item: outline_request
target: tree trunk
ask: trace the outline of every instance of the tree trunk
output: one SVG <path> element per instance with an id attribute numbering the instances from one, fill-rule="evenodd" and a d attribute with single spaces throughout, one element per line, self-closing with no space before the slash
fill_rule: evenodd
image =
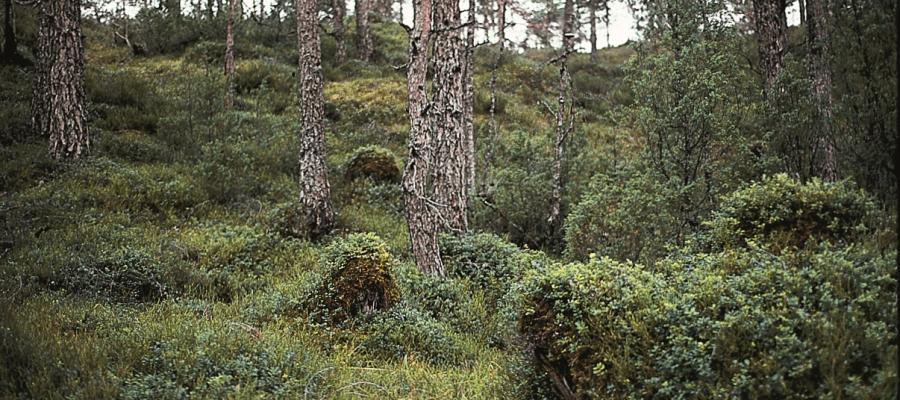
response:
<path id="1" fill-rule="evenodd" d="M 799 16 L 800 24 L 802 25 L 806 23 L 807 16 L 806 7 L 806 1 L 804 0 L 798 0 Z"/>
<path id="2" fill-rule="evenodd" d="M 311 238 L 315 239 L 328 232 L 333 228 L 335 216 L 330 201 L 330 189 L 325 161 L 324 114 L 323 84 L 316 0 L 296 0 L 296 11 L 299 63 L 298 73 L 300 114 L 299 123 L 299 140 L 300 144 L 299 167 L 300 204 L 305 226 L 301 227 L 308 232 Z"/>
<path id="3" fill-rule="evenodd" d="M 434 10 L 435 30 L 434 53 L 434 62 L 435 70 L 432 84 L 431 125 L 434 130 L 434 141 L 436 145 L 433 150 L 435 199 L 441 208 L 440 213 L 442 231 L 460 235 L 468 231 L 467 218 L 466 163 L 465 150 L 466 143 L 465 120 L 465 86 L 463 77 L 465 66 L 465 47 L 461 37 L 459 0 L 436 0 Z"/>
<path id="4" fill-rule="evenodd" d="M 775 93 L 780 93 L 782 89 L 776 88 L 777 79 L 784 65 L 783 61 L 787 42 L 786 33 L 787 29 L 784 0 L 753 0 L 754 21 L 757 35 L 760 62 L 764 77 L 766 96 L 770 97 Z"/>
<path id="5" fill-rule="evenodd" d="M 491 67 L 490 88 L 490 108 L 489 112 L 490 122 L 490 134 L 484 159 L 484 170 L 485 176 L 489 176 L 489 169 L 493 162 L 493 153 L 499 132 L 499 126 L 496 118 L 497 104 L 497 88 L 498 70 L 504 54 L 506 41 L 505 32 L 505 28 L 506 0 L 498 0 L 497 21 L 497 27 L 498 31 L 497 38 L 498 53 Z M 490 195 L 487 191 L 488 179 L 483 179 L 479 192 L 479 196 L 484 197 L 489 197 Z"/>
<path id="6" fill-rule="evenodd" d="M 356 0 L 355 4 L 356 26 L 356 43 L 358 55 L 358 58 L 363 61 L 369 61 L 373 51 L 373 45 L 370 31 L 369 30 L 369 22 L 368 17 L 371 6 L 371 0 Z"/>
<path id="7" fill-rule="evenodd" d="M 39 47 L 38 68 L 35 73 L 35 82 L 32 115 L 34 126 L 38 133 L 49 136 L 49 153 L 54 158 L 79 158 L 87 154 L 90 144 L 87 128 L 85 124 L 84 94 L 84 63 L 83 44 L 81 38 L 81 4 L 79 0 L 45 0 L 39 4 Z"/>
<path id="8" fill-rule="evenodd" d="M 558 107 L 556 111 L 556 134 L 554 144 L 554 160 L 552 177 L 551 202 L 548 222 L 554 236 L 560 227 L 561 215 L 562 176 L 565 140 L 571 129 L 570 111 L 572 107 L 571 101 L 570 96 L 571 78 L 567 66 L 568 55 L 573 52 L 575 35 L 573 31 L 574 21 L 574 0 L 565 0 L 562 25 L 562 35 L 563 51 L 558 60 L 560 71 L 558 89 Z"/>
<path id="9" fill-rule="evenodd" d="M 589 16 L 590 34 L 589 38 L 590 44 L 590 59 L 592 63 L 597 63 L 597 2 L 599 0 L 589 0 Z"/>
<path id="10" fill-rule="evenodd" d="M 236 95 L 235 72 L 234 43 L 233 31 L 234 17 L 234 10 L 235 0 L 229 0 L 228 16 L 226 26 L 226 39 L 225 62 L 224 61 L 226 80 L 225 111 L 233 110 L 234 100 Z"/>
<path id="11" fill-rule="evenodd" d="M 343 64 L 346 60 L 346 53 L 345 32 L 344 19 L 346 15 L 346 0 L 332 0 L 333 16 L 332 24 L 333 24 L 334 37 L 336 44 L 336 53 L 335 58 L 337 64 Z"/>
<path id="12" fill-rule="evenodd" d="M 807 23 L 810 74 L 812 79 L 811 90 L 815 103 L 818 127 L 817 148 L 822 152 L 819 176 L 826 181 L 836 181 L 838 177 L 832 121 L 833 117 L 832 104 L 832 79 L 829 64 L 829 32 L 830 28 L 826 0 L 808 0 L 809 17 Z"/>
<path id="13" fill-rule="evenodd" d="M 4 0 L 4 42 L 2 56 L 2 60 L 6 62 L 16 62 L 20 61 L 21 57 L 18 52 L 16 36 L 14 25 L 14 19 L 13 0 Z"/>
<path id="14" fill-rule="evenodd" d="M 475 149 L 474 126 L 474 67 L 475 69 L 474 57 L 476 21 L 475 16 L 475 0 L 469 0 L 468 3 L 466 38 L 464 73 L 465 97 L 464 119 L 465 127 L 465 157 L 466 167 L 465 171 L 466 185 L 466 190 L 471 194 L 475 188 Z"/>
<path id="15" fill-rule="evenodd" d="M 432 138 L 427 119 L 428 108 L 426 91 L 428 62 L 428 48 L 431 31 L 431 0 L 413 0 L 414 26 L 410 35 L 409 56 L 407 74 L 410 129 L 407 160 L 402 181 L 412 251 L 417 267 L 425 273 L 443 276 L 444 272 L 438 245 L 437 215 L 434 211 L 428 190 L 432 174 Z"/>

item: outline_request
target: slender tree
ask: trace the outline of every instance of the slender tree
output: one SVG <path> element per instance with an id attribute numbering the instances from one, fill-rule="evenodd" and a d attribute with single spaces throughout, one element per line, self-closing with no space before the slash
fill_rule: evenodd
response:
<path id="1" fill-rule="evenodd" d="M 2 54 L 0 57 L 3 61 L 13 63 L 22 61 L 23 59 L 18 52 L 18 46 L 15 29 L 13 2 L 13 0 L 3 0 L 4 4 L 4 24 L 3 22 L 4 41 Z"/>
<path id="2" fill-rule="evenodd" d="M 433 149 L 435 199 L 441 208 L 441 227 L 443 231 L 463 235 L 468 229 L 467 214 L 466 163 L 465 151 L 466 141 L 465 116 L 465 86 L 463 73 L 465 68 L 465 47 L 461 36 L 459 0 L 436 0 L 434 4 L 434 75 L 432 83 L 432 99 L 430 113 L 430 121 L 434 134 L 435 145 Z"/>
<path id="3" fill-rule="evenodd" d="M 563 13 L 562 30 L 562 52 L 556 60 L 559 66 L 558 97 L 558 105 L 555 113 L 556 121 L 556 132 L 554 144 L 554 159 L 552 176 L 551 201 L 548 221 L 551 228 L 556 232 L 560 226 L 561 216 L 562 178 L 565 140 L 572 129 L 573 115 L 573 106 L 571 96 L 571 78 L 568 68 L 568 57 L 574 50 L 574 0 L 565 0 Z"/>
<path id="4" fill-rule="evenodd" d="M 426 89 L 428 64 L 428 49 L 432 26 L 430 0 L 413 0 L 414 25 L 410 32 L 409 45 L 409 57 L 407 70 L 408 108 L 410 127 L 408 154 L 402 181 L 412 253 L 419 269 L 427 274 L 443 275 L 444 271 L 438 244 L 437 214 L 429 192 L 432 173 L 432 134 L 427 120 L 428 104 Z"/>
<path id="5" fill-rule="evenodd" d="M 807 0 L 809 16 L 807 23 L 809 54 L 809 62 L 811 78 L 811 91 L 815 104 L 818 126 L 817 135 L 817 147 L 822 153 L 819 175 L 826 181 L 835 181 L 838 177 L 832 122 L 833 118 L 832 103 L 832 80 L 829 59 L 830 22 L 828 16 L 827 0 Z"/>
<path id="6" fill-rule="evenodd" d="M 490 117 L 489 126 L 490 131 L 484 161 L 485 168 L 483 168 L 484 173 L 488 174 L 489 168 L 493 161 L 493 153 L 499 132 L 499 125 L 496 117 L 497 107 L 497 94 L 498 72 L 506 47 L 506 37 L 505 33 L 507 0 L 497 0 L 497 15 L 496 19 L 497 35 L 497 54 L 491 66 L 491 74 L 489 84 L 490 96 L 489 119 Z M 479 195 L 483 199 L 489 197 L 488 189 L 489 179 L 482 179 Z"/>
<path id="7" fill-rule="evenodd" d="M 475 185 L 475 152 L 474 117 L 474 67 L 475 69 L 474 57 L 476 21 L 475 14 L 475 0 L 468 0 L 465 56 L 464 74 L 465 104 L 464 112 L 465 134 L 465 161 L 466 165 L 465 174 L 467 189 L 470 193 L 474 191 Z"/>
<path id="8" fill-rule="evenodd" d="M 336 61 L 339 65 L 346 61 L 346 54 L 345 31 L 344 19 L 346 15 L 346 0 L 332 0 L 333 18 L 332 22 L 333 28 L 333 34 L 336 45 Z"/>
<path id="9" fill-rule="evenodd" d="M 298 77 L 300 113 L 299 124 L 299 170 L 300 204 L 306 230 L 312 238 L 316 238 L 330 231 L 333 227 L 335 218 L 330 199 L 330 189 L 325 160 L 324 115 L 323 83 L 316 0 L 295 0 L 299 62 Z"/>
<path id="10" fill-rule="evenodd" d="M 784 57 L 787 41 L 787 27 L 784 0 L 753 0 L 753 19 L 757 36 L 759 57 L 764 78 L 766 95 L 770 97 L 781 90 L 776 88 L 776 81 L 784 65 Z"/>
<path id="11" fill-rule="evenodd" d="M 235 73 L 234 40 L 233 30 L 234 20 L 234 8 L 236 0 L 229 0 L 228 9 L 228 16 L 226 24 L 226 44 L 224 68 L 225 68 L 226 83 L 225 110 L 232 110 L 236 94 Z"/>
<path id="12" fill-rule="evenodd" d="M 588 0 L 589 16 L 589 24 L 590 32 L 589 36 L 590 48 L 590 58 L 593 63 L 597 62 L 597 4 L 598 0 Z"/>
<path id="13" fill-rule="evenodd" d="M 373 52 L 373 44 L 371 34 L 369 28 L 369 14 L 371 10 L 371 0 L 355 0 L 356 29 L 356 43 L 358 58 L 363 61 L 369 61 Z"/>
<path id="14" fill-rule="evenodd" d="M 38 64 L 35 74 L 32 108 L 32 120 L 34 127 L 39 134 L 49 136 L 49 153 L 54 158 L 79 158 L 87 154 L 90 144 L 87 128 L 85 122 L 84 61 L 83 44 L 81 38 L 81 0 L 45 0 L 38 3 L 39 15 Z"/>

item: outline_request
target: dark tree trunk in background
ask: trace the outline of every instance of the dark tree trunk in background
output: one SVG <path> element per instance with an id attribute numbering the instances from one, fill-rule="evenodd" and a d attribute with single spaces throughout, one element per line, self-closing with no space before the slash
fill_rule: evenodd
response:
<path id="1" fill-rule="evenodd" d="M 431 30 L 431 0 L 413 0 L 414 25 L 410 35 L 407 75 L 410 128 L 408 151 L 408 156 L 404 170 L 402 182 L 412 252 L 417 266 L 424 273 L 438 275 L 444 274 L 438 243 L 437 215 L 429 191 L 432 172 L 432 137 L 427 118 L 428 108 L 426 91 L 428 62 L 428 47 Z"/>
<path id="2" fill-rule="evenodd" d="M 808 0 L 807 5 L 808 16 L 807 25 L 810 73 L 812 80 L 811 90 L 815 103 L 818 127 L 817 132 L 817 150 L 821 151 L 821 160 L 819 168 L 819 176 L 826 181 L 836 181 L 838 177 L 836 158 L 835 141 L 832 123 L 833 118 L 832 103 L 832 79 L 829 65 L 830 27 L 829 14 L 827 0 Z"/>
<path id="3" fill-rule="evenodd" d="M 39 134 L 49 136 L 49 152 L 52 157 L 58 159 L 66 158 L 77 159 L 87 154 L 90 144 L 87 128 L 85 122 L 84 63 L 83 44 L 81 38 L 81 2 L 77 0 L 45 0 L 39 4 L 39 64 L 35 74 L 35 82 L 32 115 L 34 126 Z"/>
<path id="4" fill-rule="evenodd" d="M 597 0 L 589 0 L 589 18 L 590 34 L 589 38 L 590 46 L 590 60 L 595 63 L 597 60 Z"/>
<path id="5" fill-rule="evenodd" d="M 14 19 L 13 0 L 3 0 L 4 4 L 4 22 L 3 24 L 4 40 L 2 56 L 2 61 L 11 63 L 21 61 L 22 57 L 18 52 L 16 34 L 14 24 Z"/>
<path id="6" fill-rule="evenodd" d="M 226 79 L 225 109 L 229 110 L 233 109 L 235 96 L 236 96 L 235 71 L 234 42 L 233 32 L 234 18 L 234 7 L 236 0 L 229 0 L 228 16 L 226 26 L 226 42 L 225 59 L 224 63 Z"/>
<path id="7" fill-rule="evenodd" d="M 296 11 L 299 65 L 298 73 L 300 114 L 299 123 L 299 170 L 300 204 L 305 226 L 301 227 L 306 230 L 314 240 L 332 229 L 335 217 L 330 200 L 330 189 L 325 160 L 324 115 L 323 84 L 316 0 L 296 0 Z"/>
<path id="8" fill-rule="evenodd" d="M 358 58 L 363 61 L 369 61 L 373 51 L 373 45 L 370 31 L 369 30 L 369 14 L 372 0 L 356 0 L 355 4 L 356 26 L 356 43 Z"/>
<path id="9" fill-rule="evenodd" d="M 775 93 L 779 93 L 782 91 L 774 86 L 784 65 L 784 58 L 787 41 L 787 29 L 784 0 L 753 0 L 753 7 L 754 21 L 758 44 L 759 57 L 764 79 L 766 96 L 770 97 Z"/>
<path id="10" fill-rule="evenodd" d="M 469 0 L 468 3 L 465 57 L 464 74 L 465 106 L 464 110 L 465 136 L 465 157 L 466 167 L 465 171 L 466 185 L 466 190 L 470 193 L 474 192 L 475 184 L 475 148 L 474 125 L 474 70 L 475 66 L 474 57 L 476 21 L 475 14 L 475 0 Z"/>
<path id="11" fill-rule="evenodd" d="M 497 88 L 498 72 L 505 50 L 506 38 L 505 34 L 506 14 L 506 0 L 497 0 L 497 15 L 496 19 L 497 27 L 497 47 L 498 51 L 495 59 L 491 66 L 491 73 L 489 85 L 490 94 L 489 123 L 490 135 L 488 140 L 486 152 L 484 158 L 484 167 L 482 170 L 486 177 L 489 177 L 489 169 L 493 162 L 493 153 L 499 133 L 499 125 L 496 117 L 497 107 Z M 489 198 L 488 187 L 490 178 L 484 178 L 479 189 L 479 196 L 483 198 Z"/>
<path id="12" fill-rule="evenodd" d="M 799 15 L 800 23 L 801 25 L 806 23 L 807 16 L 806 5 L 807 1 L 805 0 L 798 0 Z"/>
<path id="13" fill-rule="evenodd" d="M 346 15 L 346 0 L 332 0 L 333 16 L 333 33 L 336 45 L 336 54 L 335 56 L 337 64 L 343 64 L 346 60 L 346 51 L 345 32 L 344 19 Z"/>
<path id="14" fill-rule="evenodd" d="M 430 123 L 434 133 L 435 146 L 433 150 L 435 199 L 440 208 L 441 224 L 442 231 L 460 235 L 468 231 L 467 212 L 466 166 L 465 94 L 464 74 L 465 64 L 465 46 L 461 37 L 459 0 L 437 0 L 434 4 L 434 75 L 432 85 L 432 98 L 430 114 Z"/>
<path id="15" fill-rule="evenodd" d="M 558 107 L 556 111 L 556 132 L 554 144 L 554 159 L 552 176 L 551 201 L 548 222 L 554 234 L 558 231 L 561 221 L 562 178 L 565 140 L 572 128 L 571 111 L 572 107 L 571 100 L 571 79 L 567 64 L 568 55 L 574 51 L 574 0 L 565 0 L 562 25 L 562 36 L 563 50 L 558 60 L 559 68 L 558 99 Z"/>

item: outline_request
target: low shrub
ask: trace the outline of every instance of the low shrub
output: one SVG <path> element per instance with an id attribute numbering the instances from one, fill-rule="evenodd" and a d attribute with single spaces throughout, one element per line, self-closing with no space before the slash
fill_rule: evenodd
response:
<path id="1" fill-rule="evenodd" d="M 814 179 L 804 184 L 782 173 L 764 179 L 724 197 L 720 209 L 707 224 L 716 243 L 728 246 L 745 246 L 751 242 L 767 246 L 776 252 L 788 247 L 802 247 L 809 240 L 848 243 L 869 230 L 875 203 L 865 193 L 857 189 L 851 182 L 827 183 Z"/>
<path id="2" fill-rule="evenodd" d="M 345 177 L 348 181 L 360 178 L 367 178 L 377 182 L 382 182 L 399 183 L 401 176 L 400 163 L 396 156 L 389 150 L 379 146 L 371 145 L 357 149 L 350 158 L 345 169 Z"/>
<path id="3" fill-rule="evenodd" d="M 120 133 L 114 133 L 107 131 L 101 131 L 95 141 L 95 154 L 100 154 L 127 161 L 144 162 L 160 162 L 170 160 L 171 155 L 164 143 L 149 135 L 136 131 L 128 130 Z"/>
<path id="4" fill-rule="evenodd" d="M 114 252 L 97 254 L 90 257 L 76 257 L 56 273 L 58 281 L 47 282 L 51 288 L 62 289 L 82 295 L 95 296 L 119 302 L 136 302 L 153 301 L 165 298 L 169 295 L 170 289 L 165 281 L 163 268 L 159 262 L 149 255 L 139 250 L 128 248 Z"/>
<path id="5" fill-rule="evenodd" d="M 440 322 L 433 317 L 417 309 L 402 303 L 388 311 L 374 316 L 364 327 L 368 335 L 362 342 L 362 347 L 369 353 L 381 358 L 400 360 L 411 358 L 415 360 L 438 364 L 458 364 L 464 361 L 465 357 L 453 331 L 446 325 Z"/>
<path id="6" fill-rule="evenodd" d="M 496 288 L 505 289 L 510 282 L 519 278 L 518 264 L 515 258 L 519 251 L 518 247 L 493 234 L 485 233 L 462 236 L 442 235 L 440 241 L 441 255 L 444 261 L 447 272 L 452 276 L 462 277 L 466 278 L 483 288 Z"/>
<path id="7" fill-rule="evenodd" d="M 372 233 L 350 234 L 345 238 L 335 240 L 325 251 L 324 262 L 327 270 L 316 285 L 306 301 L 310 309 L 312 319 L 339 324 L 356 317 L 371 314 L 377 311 L 389 309 L 399 301 L 400 293 L 392 270 L 394 262 L 383 241 Z"/>

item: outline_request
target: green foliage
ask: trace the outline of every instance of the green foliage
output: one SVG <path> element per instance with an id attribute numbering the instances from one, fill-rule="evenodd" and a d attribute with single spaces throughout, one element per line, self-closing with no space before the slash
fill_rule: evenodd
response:
<path id="1" fill-rule="evenodd" d="M 396 156 L 389 150 L 379 146 L 370 145 L 358 149 L 354 151 L 346 165 L 344 175 L 347 180 L 353 180 L 359 178 L 367 178 L 377 182 L 399 183 L 401 177 L 400 162 Z"/>
<path id="2" fill-rule="evenodd" d="M 762 245 L 777 252 L 784 248 L 801 247 L 809 241 L 817 242 L 825 240 L 837 243 L 848 243 L 871 231 L 871 220 L 874 210 L 874 203 L 866 194 L 856 189 L 851 182 L 827 183 L 814 179 L 804 184 L 783 174 L 778 174 L 754 183 L 723 198 L 721 207 L 712 220 L 707 223 L 716 242 L 726 245 L 746 246 L 751 243 Z"/>
<path id="3" fill-rule="evenodd" d="M 56 280 L 47 283 L 51 288 L 60 289 L 86 296 L 95 296 L 115 301 L 126 302 L 155 301 L 168 296 L 170 289 L 166 284 L 159 261 L 140 251 L 132 249 L 126 249 L 110 254 L 94 254 L 88 259 L 75 259 L 63 266 L 59 271 L 55 271 Z"/>
<path id="4" fill-rule="evenodd" d="M 590 187 L 568 215 L 565 222 L 566 256 L 585 261 L 593 254 L 621 261 L 629 260 L 651 262 L 664 255 L 668 242 L 675 236 L 677 220 L 669 207 L 670 190 L 646 174 L 615 174 L 596 176 Z"/>
<path id="5" fill-rule="evenodd" d="M 412 359 L 437 364 L 459 364 L 465 361 L 466 357 L 453 331 L 444 324 L 436 320 L 431 316 L 405 304 L 401 303 L 387 311 L 376 315 L 365 326 L 368 335 L 361 345 L 367 352 L 380 357 L 398 360 Z"/>
<path id="6" fill-rule="evenodd" d="M 366 315 L 393 307 L 400 300 L 400 293 L 392 270 L 394 262 L 381 239 L 372 233 L 353 234 L 335 241 L 325 250 L 324 261 L 327 269 L 305 301 L 311 312 L 311 317 L 316 320 L 340 324 L 355 317 Z"/>
<path id="7" fill-rule="evenodd" d="M 147 163 L 158 162 L 162 162 L 170 160 L 171 155 L 165 145 L 154 136 L 148 135 L 139 131 L 128 130 L 119 133 L 115 133 L 108 131 L 99 131 L 93 140 L 93 151 L 98 154 L 128 162 L 143 162 Z"/>
<path id="8" fill-rule="evenodd" d="M 498 288 L 503 291 L 510 283 L 519 279 L 521 273 L 518 269 L 518 264 L 515 258 L 519 251 L 516 246 L 492 234 L 484 233 L 462 236 L 442 235 L 440 241 L 441 255 L 448 273 L 453 276 L 466 278 L 482 288 Z"/>
<path id="9" fill-rule="evenodd" d="M 159 108 L 158 103 L 161 101 L 157 97 L 149 82 L 137 73 L 128 69 L 114 70 L 110 71 L 105 69 L 93 68 L 88 67 L 85 80 L 85 89 L 91 105 L 90 112 L 97 120 L 97 127 L 109 130 L 139 130 L 151 132 L 157 129 L 158 118 L 155 113 Z"/>

